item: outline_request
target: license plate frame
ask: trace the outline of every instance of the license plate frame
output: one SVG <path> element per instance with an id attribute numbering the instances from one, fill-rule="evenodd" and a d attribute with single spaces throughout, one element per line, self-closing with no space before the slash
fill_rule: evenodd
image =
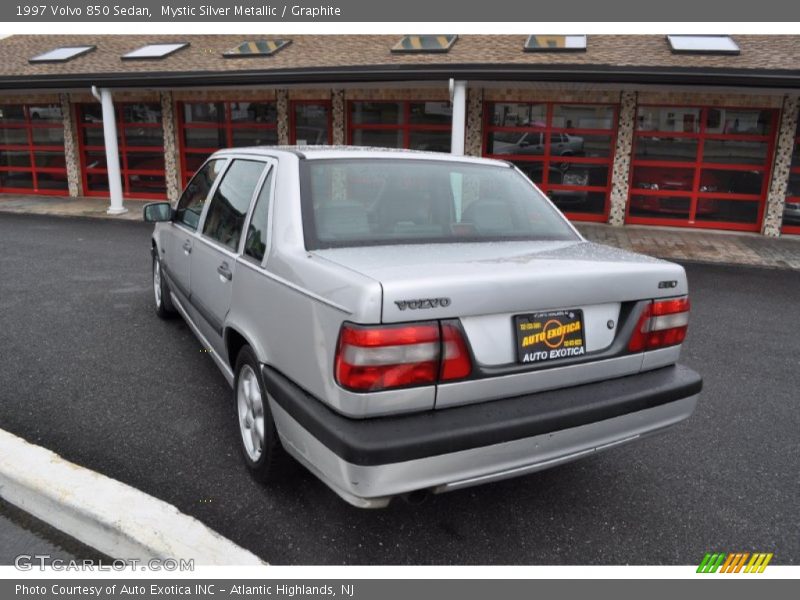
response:
<path id="1" fill-rule="evenodd" d="M 583 356 L 586 352 L 585 327 L 582 309 L 560 309 L 515 315 L 514 324 L 517 362 L 521 364 L 538 364 Z"/>

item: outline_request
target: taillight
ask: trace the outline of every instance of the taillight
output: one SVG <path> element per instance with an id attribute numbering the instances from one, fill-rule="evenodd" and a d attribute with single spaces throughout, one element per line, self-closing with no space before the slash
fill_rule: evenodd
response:
<path id="1" fill-rule="evenodd" d="M 629 344 L 629 351 L 636 352 L 651 350 L 681 344 L 685 339 L 688 323 L 690 305 L 688 297 L 681 297 L 665 300 L 655 300 L 647 304 L 631 337 Z"/>
<path id="2" fill-rule="evenodd" d="M 395 388 L 434 384 L 441 380 L 452 380 L 467 377 L 471 372 L 471 360 L 460 329 L 454 324 L 434 322 L 384 326 L 361 326 L 347 323 L 342 326 L 335 361 L 335 380 L 343 387 L 356 391 L 375 391 Z"/>
<path id="3" fill-rule="evenodd" d="M 445 381 L 465 378 L 470 375 L 472 367 L 471 360 L 466 344 L 460 329 L 454 325 L 449 323 L 444 323 L 441 325 L 442 331 L 442 347 L 443 347 L 440 379 Z"/>

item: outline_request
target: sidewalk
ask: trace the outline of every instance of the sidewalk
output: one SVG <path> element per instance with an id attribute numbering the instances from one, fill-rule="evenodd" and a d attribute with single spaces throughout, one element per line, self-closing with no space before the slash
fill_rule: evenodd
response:
<path id="1" fill-rule="evenodd" d="M 129 211 L 121 215 L 108 215 L 106 211 L 109 205 L 108 199 L 83 197 L 74 198 L 58 196 L 20 196 L 2 194 L 0 198 L 0 212 L 8 212 L 22 214 L 34 214 L 62 216 L 102 218 L 142 221 L 142 207 L 147 201 L 127 201 L 123 204 Z"/>
<path id="2" fill-rule="evenodd" d="M 578 228 L 588 240 L 667 259 L 728 264 L 748 265 L 800 270 L 800 236 L 788 236 L 776 239 L 753 234 L 671 228 L 633 226 L 613 227 L 605 224 L 577 223 Z M 108 200 L 103 198 L 86 198 L 46 197 L 1 195 L 0 200 L 0 212 L 100 218 L 135 221 L 142 221 L 141 207 L 147 202 L 139 201 L 126 201 L 125 206 L 129 212 L 114 216 L 106 214 Z"/>
<path id="3" fill-rule="evenodd" d="M 667 259 L 726 264 L 747 265 L 800 270 L 800 236 L 788 236 L 780 238 L 769 238 L 756 234 L 627 225 L 623 227 L 614 227 L 604 224 L 577 223 L 577 227 L 586 238 L 592 241 Z"/>

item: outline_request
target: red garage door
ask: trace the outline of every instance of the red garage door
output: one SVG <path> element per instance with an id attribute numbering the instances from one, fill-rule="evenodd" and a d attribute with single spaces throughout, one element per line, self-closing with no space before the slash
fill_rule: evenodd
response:
<path id="1" fill-rule="evenodd" d="M 64 132 L 60 104 L 14 105 L 0 105 L 0 192 L 51 195 L 66 195 L 68 191 L 64 145 Z"/>
<path id="2" fill-rule="evenodd" d="M 278 144 L 276 103 L 272 101 L 227 101 L 225 102 L 178 102 L 179 128 L 181 159 L 181 172 L 185 185 L 209 155 L 222 148 Z"/>
<path id="3" fill-rule="evenodd" d="M 349 101 L 348 106 L 348 143 L 352 145 L 397 148 L 444 152 L 449 152 L 451 147 L 452 107 L 449 102 L 435 101 Z"/>
<path id="4" fill-rule="evenodd" d="M 611 166 L 613 162 L 617 127 L 617 107 L 613 105 L 546 103 L 514 103 L 497 102 L 486 105 L 483 155 L 510 160 L 536 183 L 571 220 L 603 221 L 607 219 Z"/>
<path id="5" fill-rule="evenodd" d="M 124 195 L 128 198 L 163 199 L 166 195 L 163 128 L 160 103 L 117 103 L 116 109 L 118 145 Z M 109 188 L 101 105 L 97 103 L 77 104 L 79 140 L 84 191 L 88 196 L 108 196 Z"/>
<path id="6" fill-rule="evenodd" d="M 782 232 L 790 234 L 800 234 L 800 122 L 796 132 L 795 143 L 793 151 L 789 183 L 787 189 L 786 204 L 783 216 L 783 225 Z"/>
<path id="7" fill-rule="evenodd" d="M 627 211 L 627 222 L 635 223 L 755 231 L 759 230 L 763 215 L 769 179 L 777 118 L 776 110 L 766 109 L 684 106 L 680 107 L 641 106 L 638 110 L 630 182 L 630 193 Z"/>

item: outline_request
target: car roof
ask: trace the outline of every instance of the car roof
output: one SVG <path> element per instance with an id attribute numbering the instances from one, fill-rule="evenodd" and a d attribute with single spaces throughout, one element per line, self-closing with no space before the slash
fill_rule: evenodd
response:
<path id="1" fill-rule="evenodd" d="M 304 159 L 373 158 L 415 159 L 462 162 L 466 163 L 491 164 L 499 166 L 508 166 L 508 162 L 501 160 L 475 157 L 471 156 L 459 156 L 441 152 L 425 151 L 405 149 L 392 149 L 375 147 L 337 145 L 277 145 L 275 146 L 256 146 L 226 149 L 215 152 L 214 156 L 238 155 L 245 154 L 272 157 L 283 155 L 289 155 Z"/>

